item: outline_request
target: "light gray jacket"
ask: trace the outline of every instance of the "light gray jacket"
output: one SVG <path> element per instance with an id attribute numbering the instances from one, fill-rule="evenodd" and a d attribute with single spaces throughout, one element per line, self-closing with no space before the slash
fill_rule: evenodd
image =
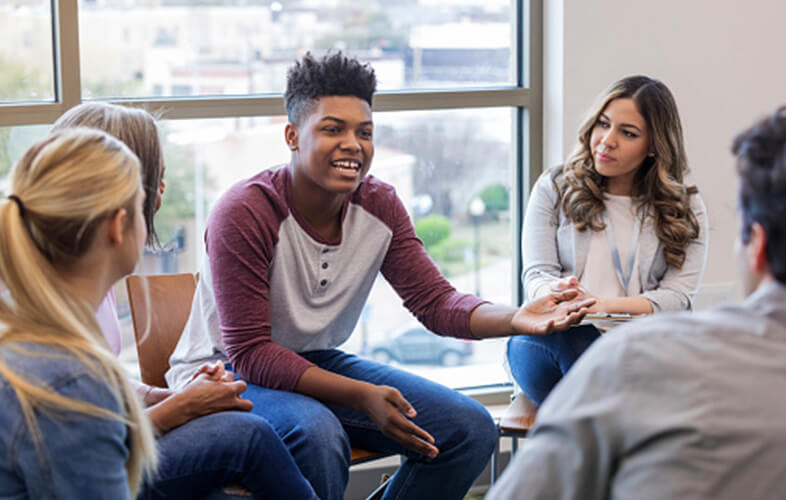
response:
<path id="1" fill-rule="evenodd" d="M 786 403 L 783 388 L 786 377 L 786 286 L 770 282 L 763 285 L 742 304 L 722 306 L 696 313 L 681 312 L 655 315 L 618 327 L 597 340 L 572 367 L 538 411 L 536 426 L 485 500 L 532 499 L 555 500 L 600 500 L 604 499 L 669 500 L 762 500 L 783 498 L 786 490 Z"/>
<path id="2" fill-rule="evenodd" d="M 544 172 L 536 183 L 531 193 L 524 221 L 522 242 L 523 270 L 522 277 L 526 301 L 532 300 L 539 287 L 565 276 L 580 276 L 584 270 L 591 236 L 590 231 L 577 231 L 558 206 L 558 195 L 552 183 L 553 169 Z M 658 239 L 653 226 L 654 220 L 650 217 L 645 218 L 642 225 L 639 255 L 640 282 L 644 291 L 642 295 L 650 301 L 654 311 L 674 311 L 691 309 L 706 263 L 708 243 L 708 222 L 705 205 L 697 193 L 691 197 L 691 207 L 700 225 L 699 236 L 686 248 L 686 259 L 681 269 L 667 266 L 663 252 L 663 246 Z"/>

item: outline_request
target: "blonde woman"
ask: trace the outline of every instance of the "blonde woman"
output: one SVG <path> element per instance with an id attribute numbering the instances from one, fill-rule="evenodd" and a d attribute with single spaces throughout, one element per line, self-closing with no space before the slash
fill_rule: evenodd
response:
<path id="1" fill-rule="evenodd" d="M 246 388 L 245 382 L 237 380 L 220 365 L 204 365 L 191 382 L 180 390 L 154 387 L 136 381 L 132 382 L 147 409 L 147 413 L 158 435 L 157 442 L 160 453 L 159 469 L 154 480 L 139 496 L 145 499 L 178 499 L 201 498 L 212 492 L 211 500 L 234 497 L 224 492 L 222 487 L 228 484 L 241 484 L 250 490 L 256 498 L 275 499 L 310 499 L 315 497 L 314 492 L 297 467 L 291 455 L 267 421 L 248 412 L 254 405 L 240 396 Z M 155 247 L 158 243 L 153 217 L 161 205 L 165 185 L 163 156 L 155 120 L 147 111 L 105 103 L 87 103 L 72 108 L 55 123 L 53 131 L 82 126 L 100 129 L 123 141 L 139 157 L 145 197 L 143 208 L 143 223 L 147 229 L 147 244 Z M 114 296 L 110 290 L 99 308 L 97 318 L 105 337 L 115 354 L 120 352 L 120 327 L 115 308 Z"/>
<path id="2" fill-rule="evenodd" d="M 147 236 L 142 213 L 143 200 L 138 160 L 121 142 L 102 132 L 82 129 L 57 133 L 30 148 L 11 172 L 10 195 L 0 202 L 0 277 L 9 290 L 0 304 L 0 470 L 0 498 L 134 498 L 144 475 L 153 470 L 156 460 L 152 429 L 122 371 L 103 337 L 94 316 L 96 309 L 114 282 L 134 269 Z"/>
<path id="3" fill-rule="evenodd" d="M 579 130 L 579 144 L 563 166 L 545 172 L 533 188 L 526 212 L 523 234 L 523 280 L 527 302 L 553 291 L 576 286 L 597 300 L 590 312 L 641 314 L 690 309 L 705 266 L 708 236 L 707 219 L 704 205 L 695 188 L 683 184 L 688 169 L 680 120 L 674 97 L 662 82 L 643 76 L 633 76 L 618 81 L 607 90 Z M 583 325 L 547 336 L 510 338 L 508 345 L 508 361 L 515 380 L 526 394 L 540 404 L 574 362 L 601 333 L 592 325 Z"/>

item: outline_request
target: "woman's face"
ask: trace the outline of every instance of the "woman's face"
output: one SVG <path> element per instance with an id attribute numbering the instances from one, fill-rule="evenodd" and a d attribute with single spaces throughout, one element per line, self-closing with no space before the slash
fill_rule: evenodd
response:
<path id="1" fill-rule="evenodd" d="M 602 112 L 592 129 L 590 139 L 590 147 L 596 171 L 608 179 L 607 189 L 610 194 L 631 195 L 634 176 L 650 152 L 649 132 L 644 118 L 638 111 L 632 98 L 618 98 L 611 101 Z"/>

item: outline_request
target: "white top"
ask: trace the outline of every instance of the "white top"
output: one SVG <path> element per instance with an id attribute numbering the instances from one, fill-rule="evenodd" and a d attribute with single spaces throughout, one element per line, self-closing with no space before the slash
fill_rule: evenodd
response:
<path id="1" fill-rule="evenodd" d="M 606 231 L 592 231 L 589 244 L 586 263 L 582 275 L 578 277 L 583 286 L 592 294 L 599 297 L 616 297 L 635 296 L 642 293 L 639 268 L 638 244 L 636 249 L 631 248 L 632 238 L 636 213 L 632 198 L 628 196 L 612 195 L 607 193 L 605 203 L 606 210 L 610 221 L 613 227 L 614 240 L 618 250 L 624 273 L 628 272 L 627 266 L 632 252 L 636 252 L 632 275 L 627 290 L 623 290 L 614 265 L 611 249 Z"/>

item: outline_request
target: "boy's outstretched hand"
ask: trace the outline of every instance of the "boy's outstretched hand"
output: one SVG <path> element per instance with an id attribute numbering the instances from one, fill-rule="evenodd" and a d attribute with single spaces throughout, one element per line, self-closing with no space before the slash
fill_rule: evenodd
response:
<path id="1" fill-rule="evenodd" d="M 590 297 L 575 288 L 559 291 L 555 291 L 546 296 L 523 305 L 515 313 L 511 321 L 511 326 L 516 334 L 533 335 L 545 335 L 556 331 L 563 330 L 574 324 L 579 323 L 589 311 L 589 309 L 596 301 L 595 297 Z"/>

